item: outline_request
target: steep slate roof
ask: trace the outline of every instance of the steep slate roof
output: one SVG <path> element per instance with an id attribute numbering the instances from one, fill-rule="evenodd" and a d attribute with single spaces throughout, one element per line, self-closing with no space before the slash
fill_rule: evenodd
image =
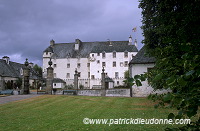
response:
<path id="1" fill-rule="evenodd" d="M 20 65 L 17 63 L 15 63 L 15 64 L 11 62 L 10 61 L 8 65 L 5 60 L 0 59 L 0 76 L 6 76 L 10 77 L 8 76 L 13 77 L 19 77 L 20 75 L 20 71 L 19 69 L 19 74 L 16 70 L 15 72 L 16 68 Z M 13 67 L 14 64 L 16 67 Z"/>
<path id="2" fill-rule="evenodd" d="M 121 52 L 127 51 L 130 52 L 138 52 L 137 47 L 136 49 L 135 45 L 128 45 L 128 41 L 111 41 L 110 42 L 81 42 L 78 52 L 77 50 L 76 52 L 74 48 L 75 44 L 76 43 L 66 43 L 54 44 L 54 46 L 53 47 L 49 46 L 44 52 L 52 52 L 54 53 L 52 57 L 55 58 L 65 58 L 69 57 L 74 58 L 80 57 L 81 58 L 85 58 L 89 57 L 89 54 L 92 53 L 102 53 L 103 51 L 108 52 L 114 52 L 112 51 Z M 112 44 L 112 46 L 110 46 L 110 43 L 111 42 Z"/>
<path id="3" fill-rule="evenodd" d="M 155 63 L 155 60 L 157 60 L 153 57 L 149 57 L 145 54 L 146 50 L 145 52 L 145 46 L 143 46 L 140 50 L 133 58 L 130 62 L 129 64 L 144 64 L 151 63 Z"/>
<path id="4" fill-rule="evenodd" d="M 9 64 L 7 64 L 5 60 L 0 59 L 0 76 L 5 77 L 19 78 L 23 77 L 22 76 L 20 72 L 20 70 L 24 68 L 25 67 L 24 64 L 17 63 L 15 62 L 9 61 Z M 38 76 L 36 72 L 31 68 L 30 71 L 32 75 L 29 77 L 33 79 L 38 79 Z"/>
<path id="5" fill-rule="evenodd" d="M 67 83 L 65 81 L 59 78 L 54 78 L 53 81 L 53 83 Z"/>

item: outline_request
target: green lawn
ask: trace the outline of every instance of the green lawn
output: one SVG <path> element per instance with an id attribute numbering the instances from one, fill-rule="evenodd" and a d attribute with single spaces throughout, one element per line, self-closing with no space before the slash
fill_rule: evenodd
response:
<path id="1" fill-rule="evenodd" d="M 167 127 L 174 127 L 178 125 L 144 125 L 140 124 L 134 125 L 133 124 L 129 125 L 122 124 L 118 125 L 93 124 L 83 124 L 83 119 L 87 117 L 88 118 L 97 119 L 104 119 L 132 118 L 134 119 L 139 118 L 150 119 L 154 118 L 158 118 L 162 119 L 167 118 L 168 113 L 171 112 L 169 109 L 154 109 L 153 107 L 154 103 L 149 100 L 145 98 L 133 98 L 111 97 L 100 97 L 78 96 L 56 95 L 44 95 L 28 99 L 22 100 L 0 105 L 0 130 L 35 130 L 46 130 L 50 131 L 79 130 L 120 130 L 152 131 L 158 131 L 163 130 Z"/>

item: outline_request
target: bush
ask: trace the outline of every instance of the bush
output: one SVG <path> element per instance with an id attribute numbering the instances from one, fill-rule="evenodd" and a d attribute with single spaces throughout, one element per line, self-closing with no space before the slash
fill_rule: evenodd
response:
<path id="1" fill-rule="evenodd" d="M 63 88 L 66 89 L 73 89 L 75 87 L 71 84 L 69 85 L 67 85 Z"/>
<path id="2" fill-rule="evenodd" d="M 80 84 L 79 87 L 79 89 L 84 89 L 84 86 Z"/>

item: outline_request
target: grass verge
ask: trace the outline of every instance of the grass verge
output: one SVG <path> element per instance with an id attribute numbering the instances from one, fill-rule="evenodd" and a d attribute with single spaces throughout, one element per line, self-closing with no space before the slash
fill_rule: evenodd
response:
<path id="1" fill-rule="evenodd" d="M 108 124 L 84 124 L 83 121 L 84 118 L 99 119 L 109 119 L 130 118 L 137 119 L 135 118 L 150 119 L 154 118 L 161 119 L 166 119 L 168 114 L 174 110 L 170 109 L 154 109 L 153 105 L 156 104 L 151 101 L 144 98 L 106 97 L 75 96 L 59 95 L 42 95 L 37 97 L 21 100 L 5 104 L 0 104 L 0 130 L 40 130 L 44 131 L 46 130 L 50 131 L 79 130 L 123 130 L 148 131 L 163 130 L 167 127 L 175 127 L 180 125 L 165 125 L 135 124 L 137 125 L 129 124 L 115 124 L 109 126 Z"/>

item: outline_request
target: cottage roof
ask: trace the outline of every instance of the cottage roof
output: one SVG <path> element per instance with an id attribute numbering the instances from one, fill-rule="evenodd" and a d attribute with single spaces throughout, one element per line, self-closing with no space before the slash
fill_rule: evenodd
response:
<path id="1" fill-rule="evenodd" d="M 67 83 L 65 81 L 59 78 L 54 78 L 53 81 L 53 83 Z"/>
<path id="2" fill-rule="evenodd" d="M 114 82 L 113 79 L 107 76 L 105 78 L 105 82 Z"/>
<path id="3" fill-rule="evenodd" d="M 15 62 L 9 61 L 9 64 L 5 62 L 7 61 L 0 59 L 0 76 L 5 77 L 20 78 L 22 77 L 21 73 L 21 69 L 23 69 L 25 67 L 24 64 L 17 63 Z M 30 67 L 30 71 L 32 75 L 29 77 L 32 79 L 38 79 L 38 74 L 31 68 Z"/>
<path id="4" fill-rule="evenodd" d="M 128 41 L 108 41 L 104 42 L 81 42 L 80 45 L 79 50 L 76 51 L 75 48 L 74 49 L 76 43 L 58 43 L 53 45 L 53 46 L 54 47 L 50 46 L 43 52 L 52 52 L 54 53 L 52 57 L 55 58 L 65 58 L 69 57 L 74 58 L 80 57 L 81 58 L 85 58 L 89 57 L 89 54 L 92 53 L 102 53 L 103 51 L 108 52 L 114 52 L 112 51 L 121 52 L 126 52 L 124 51 L 133 52 L 138 52 L 137 47 L 136 49 L 135 45 L 128 45 Z"/>
<path id="5" fill-rule="evenodd" d="M 155 63 L 155 60 L 157 60 L 153 57 L 151 57 L 147 56 L 146 51 L 146 49 L 144 45 L 139 51 L 133 58 L 130 62 L 130 64 L 142 64 L 151 63 Z"/>

